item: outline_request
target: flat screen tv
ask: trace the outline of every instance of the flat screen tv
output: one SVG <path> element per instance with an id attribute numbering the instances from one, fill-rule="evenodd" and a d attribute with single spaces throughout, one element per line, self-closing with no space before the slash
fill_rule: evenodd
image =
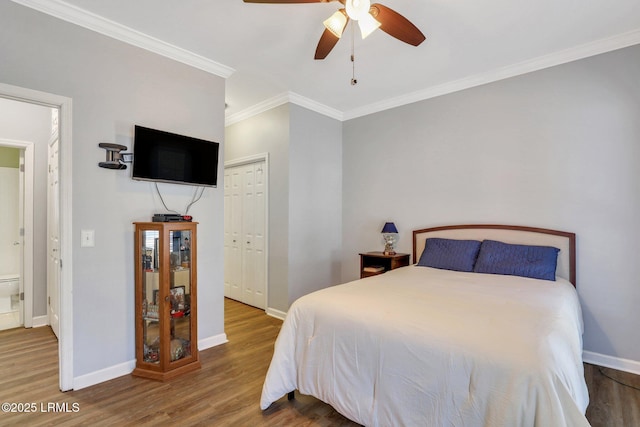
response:
<path id="1" fill-rule="evenodd" d="M 133 160 L 133 168 L 132 175 L 133 179 L 204 186 L 217 186 L 219 143 L 148 128 L 136 125 L 134 137 Z"/>

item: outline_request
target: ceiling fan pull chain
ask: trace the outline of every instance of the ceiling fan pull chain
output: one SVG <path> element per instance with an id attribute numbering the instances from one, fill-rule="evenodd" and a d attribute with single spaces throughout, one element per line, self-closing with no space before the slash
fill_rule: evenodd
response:
<path id="1" fill-rule="evenodd" d="M 351 84 L 352 86 L 357 84 L 357 80 L 355 77 L 355 25 L 352 20 L 351 23 L 352 32 L 351 45 L 351 53 L 352 71 L 352 75 Z"/>
<path id="2" fill-rule="evenodd" d="M 357 80 L 355 77 L 355 58 L 354 54 L 351 55 L 352 67 L 352 74 L 351 85 L 355 85 L 357 84 Z"/>

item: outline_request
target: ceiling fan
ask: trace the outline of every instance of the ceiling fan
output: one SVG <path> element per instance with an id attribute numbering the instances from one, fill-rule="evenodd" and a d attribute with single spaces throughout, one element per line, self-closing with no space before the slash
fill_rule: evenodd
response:
<path id="1" fill-rule="evenodd" d="M 363 39 L 378 28 L 397 39 L 414 46 L 420 45 L 425 39 L 423 33 L 413 24 L 403 16 L 391 9 L 378 3 L 371 4 L 369 0 L 244 0 L 245 3 L 287 4 L 306 3 L 322 3 L 334 1 L 338 1 L 345 6 L 336 12 L 323 23 L 326 28 L 321 37 L 316 50 L 314 58 L 318 60 L 326 57 L 341 38 L 343 32 L 350 20 L 358 21 Z"/>

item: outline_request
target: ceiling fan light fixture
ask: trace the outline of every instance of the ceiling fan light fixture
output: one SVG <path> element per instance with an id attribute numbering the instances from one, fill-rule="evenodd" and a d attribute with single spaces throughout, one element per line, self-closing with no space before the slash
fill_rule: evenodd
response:
<path id="1" fill-rule="evenodd" d="M 363 40 L 381 26 L 381 23 L 376 20 L 371 14 L 367 13 L 367 14 L 358 20 L 359 25 L 362 37 Z"/>
<path id="2" fill-rule="evenodd" d="M 371 6 L 370 0 L 346 0 L 345 6 L 347 15 L 354 20 L 359 20 L 366 17 L 369 13 Z"/>
<path id="3" fill-rule="evenodd" d="M 334 35 L 340 39 L 342 35 L 347 23 L 347 17 L 344 12 L 344 9 L 339 9 L 341 10 L 336 11 L 333 15 L 323 22 L 324 26 Z"/>
<path id="4" fill-rule="evenodd" d="M 339 2 L 343 7 L 333 14 L 323 22 L 325 28 L 317 45 L 314 59 L 319 60 L 325 59 L 341 38 L 347 25 L 352 21 L 358 21 L 363 40 L 379 28 L 389 35 L 405 43 L 415 46 L 420 45 L 426 38 L 418 28 L 406 18 L 392 9 L 378 3 L 374 3 L 370 0 L 242 0 L 246 3 L 288 4 L 303 3 L 320 3 Z M 352 61 L 353 63 L 354 53 L 355 28 L 352 24 Z M 355 78 L 351 81 L 355 84 Z"/>

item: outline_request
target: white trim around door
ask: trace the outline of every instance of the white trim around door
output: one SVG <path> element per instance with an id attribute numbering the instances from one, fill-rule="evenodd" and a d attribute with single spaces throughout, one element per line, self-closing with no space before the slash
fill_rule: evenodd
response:
<path id="1" fill-rule="evenodd" d="M 72 100 L 66 97 L 11 85 L 0 83 L 0 97 L 59 109 L 60 159 L 59 157 L 60 185 L 59 205 L 60 213 L 60 258 L 63 263 L 60 274 L 60 336 L 58 341 L 59 357 L 59 386 L 62 391 L 73 390 L 73 317 L 72 240 Z"/>

